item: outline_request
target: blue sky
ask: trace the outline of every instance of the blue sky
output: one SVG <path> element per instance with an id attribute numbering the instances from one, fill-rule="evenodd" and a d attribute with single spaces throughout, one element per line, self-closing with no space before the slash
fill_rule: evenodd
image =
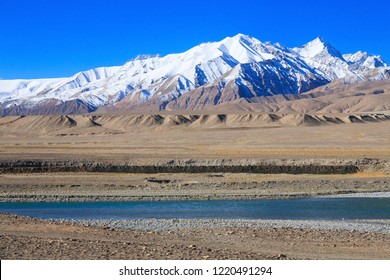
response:
<path id="1" fill-rule="evenodd" d="M 0 77 L 4 79 L 27 78 L 60 77 L 70 76 L 80 71 L 102 66 L 121 65 L 139 54 L 165 54 L 184 51 L 202 42 L 215 41 L 240 33 L 250 35 L 262 41 L 279 42 L 288 47 L 300 46 L 318 36 L 322 37 L 344 53 L 354 52 L 361 50 L 374 54 L 380 54 L 390 64 L 389 31 L 389 23 L 390 5 L 388 0 L 320 1 L 298 0 L 292 1 L 278 0 L 254 0 L 218 1 L 214 0 L 182 1 L 167 0 L 163 1 L 99 0 L 58 0 L 54 1 L 34 0 L 27 1 L 9 0 L 0 0 Z"/>

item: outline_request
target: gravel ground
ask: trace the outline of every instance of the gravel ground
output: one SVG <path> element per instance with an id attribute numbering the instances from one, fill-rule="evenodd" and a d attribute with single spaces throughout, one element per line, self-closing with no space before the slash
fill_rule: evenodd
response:
<path id="1" fill-rule="evenodd" d="M 129 229 L 146 230 L 161 231 L 168 230 L 204 228 L 202 229 L 215 228 L 299 228 L 335 230 L 366 231 L 390 234 L 390 220 L 258 220 L 236 219 L 146 219 L 124 220 L 100 219 L 102 220 L 84 219 L 81 220 L 59 220 L 65 222 L 69 222 L 73 224 L 80 224 L 86 226 L 92 226 L 116 228 Z"/>
<path id="2" fill-rule="evenodd" d="M 323 197 L 338 198 L 378 198 L 389 198 L 390 196 L 390 192 L 374 192 L 370 193 L 357 193 L 341 194 L 325 196 Z"/>

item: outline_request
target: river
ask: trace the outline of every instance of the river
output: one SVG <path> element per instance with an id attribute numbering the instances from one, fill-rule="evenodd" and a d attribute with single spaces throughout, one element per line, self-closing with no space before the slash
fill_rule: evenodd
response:
<path id="1" fill-rule="evenodd" d="M 352 198 L 313 198 L 291 199 L 259 200 L 244 200 L 188 201 L 134 202 L 47 202 L 5 203 L 0 203 L 0 212 L 4 212 L 46 219 L 272 219 L 311 220 L 360 219 L 390 219 L 390 197 L 369 198 L 354 197 Z"/>

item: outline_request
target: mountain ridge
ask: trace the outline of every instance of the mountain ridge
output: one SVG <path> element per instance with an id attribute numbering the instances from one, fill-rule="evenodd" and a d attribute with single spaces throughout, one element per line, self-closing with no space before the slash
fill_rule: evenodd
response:
<path id="1" fill-rule="evenodd" d="M 155 55 L 140 55 L 121 66 L 102 67 L 80 72 L 68 78 L 25 80 L 0 80 L 0 115 L 46 114 L 74 114 L 92 112 L 138 111 L 141 107 L 143 111 L 182 110 L 195 110 L 211 108 L 216 105 L 241 99 L 280 94 L 300 94 L 343 78 L 348 83 L 370 80 L 385 79 L 389 77 L 387 65 L 380 56 L 373 56 L 361 51 L 354 54 L 343 54 L 319 36 L 301 47 L 288 48 L 278 43 L 264 43 L 253 37 L 241 34 L 215 42 L 203 43 L 181 53 L 163 56 Z"/>

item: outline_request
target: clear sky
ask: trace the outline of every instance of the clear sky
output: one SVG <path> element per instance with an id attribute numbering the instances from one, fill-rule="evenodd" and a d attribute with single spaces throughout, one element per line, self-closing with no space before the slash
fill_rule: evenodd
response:
<path id="1" fill-rule="evenodd" d="M 332 0 L 322 1 L 296 0 L 292 1 L 282 0 L 227 0 L 223 1 L 209 0 L 186 1 L 110 0 L 0 0 L 0 77 L 4 79 L 27 78 L 60 77 L 70 76 L 80 71 L 102 66 L 121 65 L 139 54 L 166 54 L 184 51 L 202 42 L 218 41 L 226 37 L 241 33 L 255 37 L 261 41 L 279 42 L 288 47 L 300 46 L 318 36 L 322 37 L 344 53 L 354 52 L 361 50 L 374 54 L 380 54 L 390 64 L 390 26 L 389 22 L 390 4 L 388 0 Z"/>

